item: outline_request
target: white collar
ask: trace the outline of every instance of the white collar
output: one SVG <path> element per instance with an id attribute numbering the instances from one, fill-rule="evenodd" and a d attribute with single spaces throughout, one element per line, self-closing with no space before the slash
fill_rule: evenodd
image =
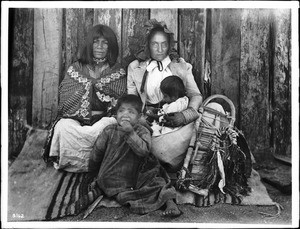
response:
<path id="1" fill-rule="evenodd" d="M 161 61 L 163 65 L 163 66 L 164 71 L 171 62 L 171 60 L 169 56 L 168 56 L 163 60 Z"/>
<path id="2" fill-rule="evenodd" d="M 151 72 L 154 68 L 158 66 L 157 61 L 153 61 L 149 60 L 147 62 L 147 68 L 146 68 L 148 72 Z M 169 56 L 166 57 L 166 58 L 161 61 L 163 68 L 163 70 L 165 70 L 171 62 L 171 60 Z"/>

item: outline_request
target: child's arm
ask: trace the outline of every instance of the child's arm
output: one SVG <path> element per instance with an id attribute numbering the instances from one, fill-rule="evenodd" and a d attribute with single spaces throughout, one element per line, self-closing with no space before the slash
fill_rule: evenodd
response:
<path id="1" fill-rule="evenodd" d="M 107 129 L 104 129 L 103 131 L 98 137 L 92 149 L 89 161 L 89 171 L 93 173 L 97 173 L 98 172 L 102 161 L 104 156 L 107 145 L 107 141 L 108 137 Z"/>
<path id="2" fill-rule="evenodd" d="M 127 133 L 124 138 L 124 139 L 135 153 L 139 156 L 143 157 L 148 155 L 150 151 L 151 143 L 151 136 L 150 131 L 146 128 L 139 128 L 138 134 L 136 131 L 134 131 L 132 127 L 130 128 L 122 125 L 123 130 Z M 131 127 L 130 123 L 126 123 L 129 124 Z"/>

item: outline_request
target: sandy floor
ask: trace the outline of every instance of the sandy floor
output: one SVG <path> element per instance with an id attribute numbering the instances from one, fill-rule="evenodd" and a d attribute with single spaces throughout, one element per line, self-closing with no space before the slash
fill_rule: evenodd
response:
<path id="1" fill-rule="evenodd" d="M 201 208 L 190 205 L 180 205 L 179 208 L 184 213 L 180 217 L 173 219 L 166 219 L 161 216 L 160 217 L 161 211 L 157 211 L 144 215 L 137 215 L 130 212 L 128 208 L 124 207 L 118 208 L 98 208 L 93 212 L 87 218 L 83 220 L 83 213 L 75 217 L 66 217 L 58 221 L 86 221 L 109 222 L 145 222 L 168 223 L 201 223 L 233 224 L 265 224 L 263 225 L 281 224 L 286 225 L 291 224 L 292 220 L 291 213 L 291 195 L 285 195 L 281 193 L 276 189 L 269 185 L 265 184 L 272 199 L 284 207 L 280 215 L 276 217 L 267 217 L 261 214 L 260 212 L 276 215 L 277 211 L 276 206 L 237 206 L 220 204 L 210 207 Z"/>
<path id="2" fill-rule="evenodd" d="M 292 206 L 292 196 L 288 194 L 284 194 L 274 187 L 266 183 L 264 183 L 272 200 L 280 204 L 283 208 L 280 215 L 273 217 L 268 217 L 260 213 L 262 212 L 273 215 L 277 214 L 277 210 L 276 206 L 240 206 L 224 204 L 220 204 L 209 207 L 195 207 L 191 205 L 180 205 L 179 208 L 183 213 L 180 217 L 173 219 L 166 219 L 161 216 L 162 211 L 160 210 L 144 215 L 139 215 L 131 213 L 129 209 L 125 207 L 115 208 L 105 208 L 103 207 L 95 209 L 85 220 L 83 217 L 84 213 L 74 217 L 67 217 L 51 222 L 53 225 L 57 223 L 78 222 L 110 222 L 114 223 L 118 222 L 122 225 L 126 222 L 140 222 L 141 227 L 154 227 L 149 223 L 162 223 L 162 228 L 170 225 L 177 227 L 178 223 L 183 223 L 184 227 L 196 227 L 190 223 L 204 224 L 204 227 L 212 227 L 208 224 L 223 224 L 227 227 L 237 227 L 242 224 L 256 224 L 255 228 L 264 225 L 263 227 L 272 227 L 272 225 L 282 225 L 282 228 L 292 224 L 292 214 L 291 210 Z M 270 160 L 256 160 L 264 162 L 268 161 L 267 165 L 261 165 L 261 169 L 267 169 L 271 175 L 278 173 L 278 166 L 270 164 Z M 287 181 L 291 178 L 281 177 Z M 128 228 L 126 223 L 124 226 Z M 286 173 L 279 173 L 282 175 Z M 300 203 L 294 203 L 298 205 Z M 150 222 L 147 224 L 144 222 Z M 39 148 L 40 146 L 35 147 Z"/>
<path id="3" fill-rule="evenodd" d="M 124 207 L 116 208 L 105 208 L 103 207 L 95 209 L 87 218 L 83 220 L 83 213 L 75 217 L 66 217 L 57 221 L 72 221 L 113 222 L 145 222 L 168 223 L 184 223 L 223 224 L 246 224 L 246 225 L 253 224 L 259 224 L 268 227 L 272 227 L 272 225 L 292 225 L 292 196 L 288 194 L 284 194 L 275 187 L 263 182 L 265 185 L 271 198 L 274 202 L 279 203 L 283 208 L 279 216 L 273 217 L 269 217 L 261 213 L 261 212 L 274 215 L 278 212 L 276 206 L 238 206 L 226 204 L 220 204 L 209 207 L 197 207 L 190 205 L 180 205 L 179 208 L 183 213 L 180 217 L 173 219 L 168 219 L 164 218 L 160 215 L 162 211 L 157 211 L 144 215 L 137 215 L 130 212 L 128 208 Z M 274 168 L 279 168 L 280 164 L 273 160 L 269 160 L 267 171 L 275 171 Z M 290 179 L 290 174 L 282 173 L 283 179 L 288 180 Z M 258 164 L 254 167 L 266 171 L 266 167 Z"/>

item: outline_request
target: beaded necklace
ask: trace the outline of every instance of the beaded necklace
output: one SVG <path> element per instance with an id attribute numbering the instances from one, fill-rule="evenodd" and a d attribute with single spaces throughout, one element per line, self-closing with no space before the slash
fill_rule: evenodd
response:
<path id="1" fill-rule="evenodd" d="M 99 58 L 93 58 L 93 61 L 97 64 L 105 62 L 107 59 L 106 57 L 105 57 L 101 59 Z"/>

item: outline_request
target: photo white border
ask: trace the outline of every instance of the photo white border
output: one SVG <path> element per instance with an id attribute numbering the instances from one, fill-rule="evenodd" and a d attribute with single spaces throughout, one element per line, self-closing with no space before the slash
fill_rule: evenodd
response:
<path id="1" fill-rule="evenodd" d="M 1 114 L 1 178 L 1 219 L 3 228 L 159 228 L 202 228 L 200 227 L 211 228 L 219 227 L 226 228 L 256 228 L 269 227 L 276 228 L 295 227 L 299 226 L 299 100 L 299 46 L 298 15 L 299 3 L 296 1 L 174 1 L 170 6 L 170 1 L 99 1 L 95 2 L 91 1 L 86 2 L 80 1 L 40 1 L 36 2 L 22 1 L 1 1 L 1 85 L 2 89 Z M 7 198 L 8 192 L 7 188 L 8 174 L 8 77 L 8 60 L 8 12 L 9 8 L 70 8 L 70 4 L 74 8 L 275 8 L 290 8 L 292 12 L 292 75 L 291 79 L 292 93 L 292 163 L 292 223 L 291 225 L 239 224 L 209 224 L 187 223 L 148 223 L 101 222 L 36 222 L 7 222 Z"/>

